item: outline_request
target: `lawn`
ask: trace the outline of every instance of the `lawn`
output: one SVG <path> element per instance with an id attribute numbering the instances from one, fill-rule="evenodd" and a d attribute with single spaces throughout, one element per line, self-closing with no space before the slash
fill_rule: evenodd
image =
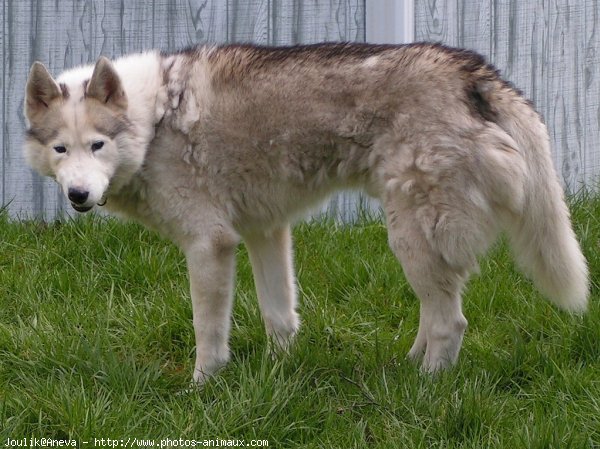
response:
<path id="1" fill-rule="evenodd" d="M 246 446 L 280 448 L 600 448 L 600 312 L 598 287 L 594 282 L 589 313 L 580 318 L 557 310 L 534 291 L 528 281 L 516 271 L 505 244 L 500 242 L 481 263 L 481 273 L 471 279 L 463 301 L 469 325 L 459 363 L 454 369 L 430 378 L 405 359 L 418 327 L 418 303 L 387 246 L 385 227 L 377 220 L 365 218 L 351 227 L 324 221 L 298 225 L 295 230 L 296 257 L 303 327 L 291 352 L 275 361 L 269 356 L 245 248 L 239 248 L 236 296 L 231 341 L 232 363 L 202 389 L 188 389 L 193 366 L 194 342 L 185 261 L 178 249 L 138 226 L 93 216 L 46 224 L 37 222 L 15 223 L 2 216 L 0 222 L 0 445 L 32 444 L 30 438 L 69 439 L 80 447 L 100 447 L 102 440 L 118 447 L 139 447 L 171 441 L 173 447 L 191 447 L 191 440 L 243 440 Z M 600 272 L 600 199 L 579 197 L 571 202 L 576 228 L 596 281 Z"/>

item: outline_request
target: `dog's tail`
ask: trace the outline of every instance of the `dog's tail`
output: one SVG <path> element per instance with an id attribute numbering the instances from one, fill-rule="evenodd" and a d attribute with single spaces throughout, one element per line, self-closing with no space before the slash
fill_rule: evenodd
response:
<path id="1" fill-rule="evenodd" d="M 516 142 L 517 152 L 523 169 L 522 186 L 522 198 L 520 211 L 505 221 L 505 229 L 508 233 L 512 249 L 519 266 L 532 280 L 537 288 L 554 303 L 564 309 L 574 312 L 581 312 L 586 309 L 589 290 L 588 267 L 570 223 L 570 215 L 564 198 L 564 194 L 552 161 L 548 132 L 540 117 L 523 97 L 510 86 L 500 82 L 495 87 L 502 90 L 502 96 L 487 89 L 481 92 L 482 97 L 493 95 L 488 104 L 492 106 L 495 122 Z"/>

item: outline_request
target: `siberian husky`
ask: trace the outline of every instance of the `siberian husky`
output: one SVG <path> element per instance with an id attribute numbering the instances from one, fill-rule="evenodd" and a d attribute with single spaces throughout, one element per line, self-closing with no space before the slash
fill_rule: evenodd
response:
<path id="1" fill-rule="evenodd" d="M 422 360 L 422 369 L 432 373 L 456 362 L 467 323 L 461 309 L 461 292 L 470 274 L 477 270 L 477 259 L 503 231 L 507 234 L 518 263 L 542 293 L 559 306 L 570 311 L 584 311 L 588 295 L 588 270 L 571 225 L 568 211 L 552 161 L 547 129 L 529 102 L 476 53 L 435 44 L 420 43 L 407 45 L 329 44 L 275 48 L 246 45 L 198 46 L 175 53 L 147 52 L 110 60 L 102 56 L 96 64 L 67 70 L 55 80 L 40 62 L 33 63 L 26 88 L 25 111 L 29 124 L 24 151 L 33 169 L 56 180 L 77 212 L 86 212 L 98 207 L 138 221 L 173 240 L 185 252 L 189 273 L 196 344 L 194 382 L 201 383 L 227 362 L 236 246 L 242 239 L 248 248 L 266 332 L 276 346 L 285 348 L 299 330 L 290 223 L 337 189 L 360 187 L 381 201 L 386 217 L 390 245 L 420 302 L 420 324 L 409 357 Z"/>

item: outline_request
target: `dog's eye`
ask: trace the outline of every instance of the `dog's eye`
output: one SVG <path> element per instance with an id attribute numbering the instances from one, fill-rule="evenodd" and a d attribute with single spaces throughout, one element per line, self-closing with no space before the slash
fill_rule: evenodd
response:
<path id="1" fill-rule="evenodd" d="M 92 143 L 91 147 L 92 151 L 96 151 L 101 149 L 103 147 L 104 143 L 103 141 L 96 141 Z"/>
<path id="2" fill-rule="evenodd" d="M 65 153 L 67 151 L 66 147 L 62 145 L 58 145 L 53 147 L 56 152 L 59 153 Z"/>

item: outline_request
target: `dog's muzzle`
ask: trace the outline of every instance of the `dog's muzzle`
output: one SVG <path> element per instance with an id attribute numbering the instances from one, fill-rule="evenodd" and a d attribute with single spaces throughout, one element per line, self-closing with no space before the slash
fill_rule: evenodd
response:
<path id="1" fill-rule="evenodd" d="M 71 203 L 72 207 L 78 212 L 83 213 L 90 211 L 93 207 L 94 206 L 85 206 L 77 205 L 73 203 Z"/>
<path id="2" fill-rule="evenodd" d="M 85 190 L 81 190 L 76 188 L 68 188 L 68 197 L 70 201 L 72 206 L 77 212 L 84 213 L 90 211 L 94 206 L 86 204 L 89 196 L 89 192 Z"/>

